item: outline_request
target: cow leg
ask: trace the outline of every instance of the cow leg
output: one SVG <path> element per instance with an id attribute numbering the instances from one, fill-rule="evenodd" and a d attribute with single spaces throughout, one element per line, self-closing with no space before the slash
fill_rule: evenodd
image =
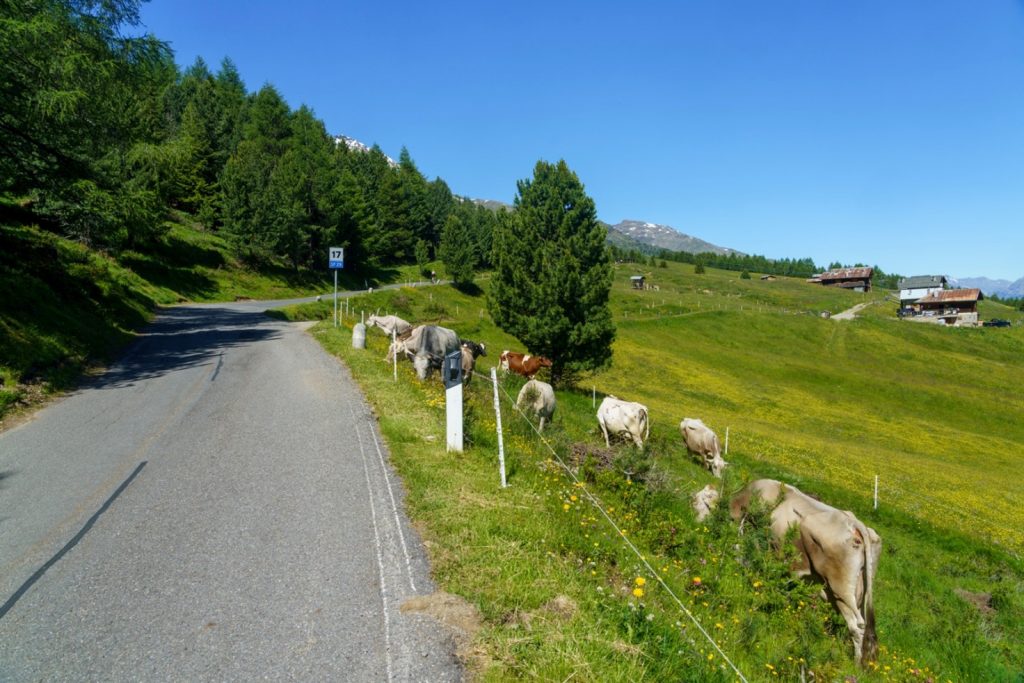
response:
<path id="1" fill-rule="evenodd" d="M 545 419 L 542 415 L 540 418 L 539 427 L 539 432 L 543 432 L 544 427 L 545 423 Z"/>
<path id="2" fill-rule="evenodd" d="M 604 438 L 606 442 L 606 448 L 610 448 L 610 444 L 608 432 L 606 427 L 603 422 L 599 422 Z"/>
<path id="3" fill-rule="evenodd" d="M 802 554 L 809 564 L 808 570 L 812 571 L 824 581 L 830 601 L 843 617 L 852 637 L 855 660 L 860 662 L 866 625 L 865 619 L 858 606 L 857 593 L 857 582 L 861 579 L 863 570 L 863 555 L 859 547 L 852 553 L 848 539 L 834 539 L 828 540 L 811 532 L 809 528 L 815 524 L 812 516 L 804 519 L 801 529 Z"/>

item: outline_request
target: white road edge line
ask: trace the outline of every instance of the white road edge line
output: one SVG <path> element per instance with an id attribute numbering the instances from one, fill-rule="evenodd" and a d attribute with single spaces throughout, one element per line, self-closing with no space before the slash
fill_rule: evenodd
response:
<path id="1" fill-rule="evenodd" d="M 414 580 L 411 564 L 411 559 L 407 547 L 401 522 L 387 469 L 378 440 L 376 439 L 374 427 L 371 425 L 370 430 L 379 458 L 383 475 L 391 501 L 392 510 L 399 536 L 404 556 L 410 587 L 413 593 L 417 592 Z"/>
<path id="2" fill-rule="evenodd" d="M 393 681 L 391 661 L 390 622 L 385 573 L 384 570 L 382 546 L 377 524 L 372 485 L 370 480 L 365 452 L 356 418 L 355 412 L 350 403 L 349 407 L 353 417 L 353 425 L 355 429 L 363 462 L 370 505 L 380 582 L 380 592 L 383 608 L 386 674 L 388 681 Z"/>

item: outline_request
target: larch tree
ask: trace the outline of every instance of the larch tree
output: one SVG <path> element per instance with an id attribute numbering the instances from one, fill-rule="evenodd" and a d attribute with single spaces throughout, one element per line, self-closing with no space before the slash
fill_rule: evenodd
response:
<path id="1" fill-rule="evenodd" d="M 578 372 L 599 369 L 610 364 L 615 330 L 609 305 L 612 274 L 609 252 L 605 244 L 606 230 L 597 220 L 594 202 L 585 192 L 582 183 L 564 161 L 554 164 L 541 161 L 536 164 L 533 178 L 519 181 L 513 212 L 501 212 L 493 233 L 493 255 L 494 273 L 488 296 L 488 308 L 497 324 L 524 343 L 529 352 L 546 356 L 552 360 L 552 378 L 555 383 L 570 378 Z"/>

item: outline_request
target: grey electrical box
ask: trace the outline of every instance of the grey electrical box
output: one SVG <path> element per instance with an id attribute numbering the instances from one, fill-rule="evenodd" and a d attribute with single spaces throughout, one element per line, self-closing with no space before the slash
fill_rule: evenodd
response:
<path id="1" fill-rule="evenodd" d="M 456 385 L 461 385 L 463 381 L 462 364 L 462 355 L 459 349 L 450 353 L 445 356 L 442 371 L 442 375 L 445 387 L 448 389 Z"/>

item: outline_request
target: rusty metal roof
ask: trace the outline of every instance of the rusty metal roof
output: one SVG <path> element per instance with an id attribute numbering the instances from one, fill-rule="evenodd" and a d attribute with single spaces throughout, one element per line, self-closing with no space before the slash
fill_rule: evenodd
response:
<path id="1" fill-rule="evenodd" d="M 821 280 L 854 279 L 863 279 L 870 280 L 873 273 L 873 267 L 856 267 L 854 268 L 846 268 L 831 270 L 823 273 L 819 276 Z"/>
<path id="2" fill-rule="evenodd" d="M 918 304 L 934 303 L 975 302 L 985 298 L 979 288 L 972 288 L 970 289 L 956 289 L 933 292 L 922 298 L 917 300 Z"/>

